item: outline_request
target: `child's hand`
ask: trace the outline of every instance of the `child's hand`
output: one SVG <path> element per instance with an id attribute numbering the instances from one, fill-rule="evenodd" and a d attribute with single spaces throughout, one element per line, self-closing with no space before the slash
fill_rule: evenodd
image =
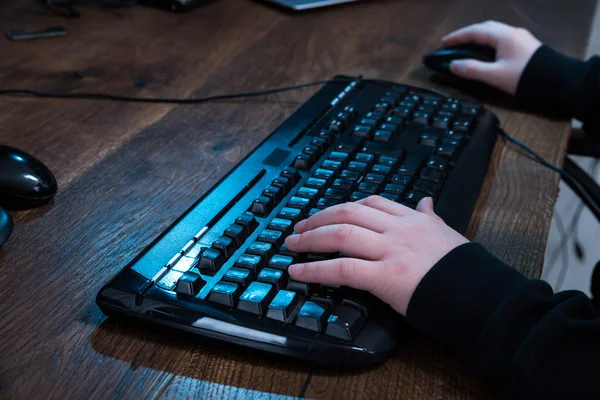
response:
<path id="1" fill-rule="evenodd" d="M 522 28 L 517 28 L 501 23 L 493 21 L 486 22 L 467 26 L 447 35 L 442 38 L 442 43 L 445 47 L 449 47 L 463 44 L 474 43 L 491 46 L 496 49 L 496 62 L 491 63 L 474 60 L 457 60 L 451 63 L 450 70 L 459 77 L 481 81 L 508 93 L 514 95 L 521 75 L 530 59 L 541 44 L 531 33 Z"/>
<path id="2" fill-rule="evenodd" d="M 288 237 L 285 243 L 290 250 L 300 252 L 340 252 L 348 257 L 289 266 L 289 273 L 295 280 L 347 286 L 369 291 L 391 306 L 402 315 L 406 315 L 408 304 L 418 284 L 428 271 L 445 255 L 453 249 L 469 241 L 449 227 L 434 213 L 431 198 L 421 200 L 416 211 L 379 196 L 372 196 L 361 201 L 330 207 L 295 225 L 296 234 Z"/>

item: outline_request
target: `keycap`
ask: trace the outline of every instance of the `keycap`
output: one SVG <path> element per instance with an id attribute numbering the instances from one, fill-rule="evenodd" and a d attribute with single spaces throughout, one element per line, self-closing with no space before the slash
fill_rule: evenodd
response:
<path id="1" fill-rule="evenodd" d="M 390 116 L 385 119 L 386 123 L 390 124 L 394 124 L 398 125 L 403 124 L 403 123 L 405 120 L 404 118 L 395 116 Z"/>
<path id="2" fill-rule="evenodd" d="M 381 130 L 390 132 L 391 134 L 395 134 L 399 131 L 400 127 L 400 124 L 382 123 L 379 128 Z"/>
<path id="3" fill-rule="evenodd" d="M 383 192 L 385 193 L 381 193 L 380 196 L 395 202 L 400 202 L 402 198 L 401 195 L 397 194 L 387 193 L 389 192 Z"/>
<path id="4" fill-rule="evenodd" d="M 297 169 L 296 169 L 292 167 L 287 167 L 282 171 L 280 175 L 288 179 L 292 182 L 292 185 L 294 185 L 299 181 L 301 177 Z"/>
<path id="5" fill-rule="evenodd" d="M 248 212 L 243 213 L 243 214 L 236 218 L 235 223 L 236 224 L 242 226 L 247 236 L 251 234 L 258 226 L 259 225 L 254 216 L 254 215 Z"/>
<path id="6" fill-rule="evenodd" d="M 340 179 L 349 180 L 355 182 L 360 179 L 361 175 L 358 171 L 346 170 L 345 170 L 340 173 Z"/>
<path id="7" fill-rule="evenodd" d="M 457 130 L 451 129 L 453 130 L 449 130 L 446 134 L 448 138 L 460 140 L 464 140 L 465 136 L 465 133 L 459 130 Z"/>
<path id="8" fill-rule="evenodd" d="M 318 137 L 313 137 L 315 138 L 312 138 L 310 143 L 311 145 L 316 147 L 322 152 L 328 147 L 328 143 L 326 139 Z"/>
<path id="9" fill-rule="evenodd" d="M 374 173 L 370 173 L 365 176 L 364 181 L 364 182 L 371 183 L 380 184 L 384 182 L 386 178 L 385 175 L 381 174 Z"/>
<path id="10" fill-rule="evenodd" d="M 250 270 L 243 268 L 232 267 L 227 271 L 223 277 L 223 281 L 234 283 L 238 285 L 239 287 L 244 288 L 248 286 L 252 280 L 252 274 Z"/>
<path id="11" fill-rule="evenodd" d="M 293 259 L 292 257 L 280 254 L 276 254 L 278 255 L 275 255 L 269 260 L 268 267 L 272 269 L 282 270 L 283 271 L 287 271 L 288 267 L 293 263 Z"/>
<path id="12" fill-rule="evenodd" d="M 386 103 L 391 106 L 394 106 L 398 101 L 400 97 L 401 96 L 393 95 L 395 96 L 390 96 L 386 95 L 380 99 L 380 103 Z"/>
<path id="13" fill-rule="evenodd" d="M 384 193 L 385 192 L 398 195 L 403 195 L 406 190 L 406 186 L 401 184 L 387 184 L 384 189 Z"/>
<path id="14" fill-rule="evenodd" d="M 388 175 L 391 171 L 391 167 L 389 166 L 379 164 L 375 164 L 372 168 L 372 173 L 384 175 Z"/>
<path id="15" fill-rule="evenodd" d="M 290 278 L 287 285 L 287 291 L 293 291 L 302 295 L 305 297 L 308 297 L 316 293 L 319 288 L 319 284 L 312 283 L 308 283 L 292 280 L 294 279 Z"/>
<path id="16" fill-rule="evenodd" d="M 367 168 L 367 164 L 365 162 L 351 161 L 348 165 L 348 167 L 347 167 L 349 170 L 356 171 L 360 173 L 364 172 Z"/>
<path id="17" fill-rule="evenodd" d="M 348 112 L 344 111 L 340 111 L 336 116 L 336 119 L 340 120 L 344 122 L 344 124 L 347 124 L 352 118 L 351 114 Z"/>
<path id="18" fill-rule="evenodd" d="M 322 190 L 327 184 L 327 181 L 323 179 L 311 177 L 305 182 L 305 186 Z"/>
<path id="19" fill-rule="evenodd" d="M 437 147 L 439 144 L 440 140 L 440 136 L 436 133 L 428 132 L 426 131 L 421 134 L 419 142 L 422 145 L 432 147 Z"/>
<path id="20" fill-rule="evenodd" d="M 378 119 L 364 118 L 362 118 L 357 126 L 369 127 L 371 128 L 378 124 Z M 382 114 L 384 113 L 380 113 L 378 114 Z"/>
<path id="21" fill-rule="evenodd" d="M 348 105 L 344 107 L 343 111 L 349 114 L 351 120 L 356 118 L 358 115 L 358 111 L 352 106 Z"/>
<path id="22" fill-rule="evenodd" d="M 175 288 L 175 292 L 180 295 L 195 296 L 199 293 L 202 288 L 206 283 L 201 277 L 200 275 L 194 272 L 189 271 L 184 273 L 178 281 Z"/>
<path id="23" fill-rule="evenodd" d="M 285 241 L 278 252 L 279 255 L 284 256 L 290 257 L 293 261 L 291 262 L 294 262 L 299 261 L 302 257 L 296 252 L 292 251 L 288 249 L 286 244 Z"/>
<path id="24" fill-rule="evenodd" d="M 346 341 L 353 341 L 364 324 L 365 318 L 359 310 L 342 304 L 337 307 L 332 315 L 327 319 L 327 326 L 325 330 L 325 334 Z"/>
<path id="25" fill-rule="evenodd" d="M 268 229 L 280 231 L 285 235 L 287 235 L 292 229 L 292 222 L 287 219 L 275 218 L 268 224 Z"/>
<path id="26" fill-rule="evenodd" d="M 237 284 L 228 282 L 221 281 L 216 284 L 211 290 L 208 296 L 208 300 L 215 303 L 230 307 L 235 307 L 238 300 L 239 296 L 240 289 Z"/>
<path id="27" fill-rule="evenodd" d="M 392 116 L 400 118 L 410 118 L 412 115 L 412 111 L 413 111 L 411 107 L 403 106 L 401 106 L 394 109 L 391 114 Z"/>
<path id="28" fill-rule="evenodd" d="M 324 169 L 319 168 L 314 172 L 313 177 L 318 179 L 322 179 L 326 181 L 326 185 L 329 185 L 335 176 L 334 172 L 330 170 Z"/>
<path id="29" fill-rule="evenodd" d="M 390 108 L 390 104 L 382 102 L 381 102 L 374 104 L 373 110 L 379 112 L 383 112 L 385 113 Z"/>
<path id="30" fill-rule="evenodd" d="M 311 200 L 307 198 L 300 197 L 294 196 L 289 201 L 288 200 L 287 207 L 292 208 L 297 208 L 303 210 L 310 208 Z"/>
<path id="31" fill-rule="evenodd" d="M 308 154 L 311 158 L 311 165 L 321 156 L 321 152 L 318 146 L 308 145 L 302 150 L 303 154 Z"/>
<path id="32" fill-rule="evenodd" d="M 406 175 L 393 175 L 392 180 L 391 178 L 391 183 L 395 184 L 410 185 L 410 184 L 412 181 L 412 176 Z"/>
<path id="33" fill-rule="evenodd" d="M 423 104 L 417 107 L 417 111 L 418 111 L 430 114 L 434 113 L 436 111 L 436 107 L 434 106 Z"/>
<path id="34" fill-rule="evenodd" d="M 322 332 L 327 320 L 328 314 L 323 306 L 311 301 L 308 301 L 303 304 L 298 313 L 295 322 L 295 326 L 317 332 Z"/>
<path id="35" fill-rule="evenodd" d="M 369 197 L 371 194 L 368 193 L 355 191 L 356 192 L 353 192 L 350 198 L 350 201 L 356 201 Z"/>
<path id="36" fill-rule="evenodd" d="M 427 125 L 430 124 L 431 118 L 431 114 L 426 112 L 421 111 L 417 111 L 413 113 L 413 116 L 412 121 L 418 123 Z"/>
<path id="37" fill-rule="evenodd" d="M 302 210 L 295 208 L 285 207 L 283 208 L 282 208 L 277 216 L 278 218 L 287 219 L 291 221 L 295 224 L 297 222 L 302 218 Z"/>
<path id="38" fill-rule="evenodd" d="M 232 224 L 224 230 L 224 236 L 231 238 L 235 244 L 236 249 L 244 242 L 248 236 L 243 226 L 235 224 Z"/>
<path id="39" fill-rule="evenodd" d="M 374 128 L 374 125 L 358 125 L 354 127 L 352 135 L 356 137 L 365 138 L 369 139 L 370 138 Z"/>
<path id="40" fill-rule="evenodd" d="M 214 248 L 207 248 L 201 253 L 199 262 L 198 263 L 198 268 L 201 270 L 214 272 L 221 268 L 225 261 L 225 257 L 222 252 Z"/>
<path id="41" fill-rule="evenodd" d="M 333 146 L 333 151 L 348 153 L 350 156 L 354 155 L 361 146 L 363 142 L 363 138 L 353 137 L 347 137 L 340 139 L 340 141 Z"/>
<path id="42" fill-rule="evenodd" d="M 281 289 L 287 278 L 287 271 L 278 270 L 269 268 L 265 268 L 261 270 L 257 278 L 259 282 L 267 283 L 273 286 L 274 290 L 277 291 Z"/>
<path id="43" fill-rule="evenodd" d="M 354 187 L 355 183 L 353 180 L 345 179 L 336 179 L 333 183 L 331 187 L 331 188 L 336 189 L 340 189 L 346 191 L 346 192 L 352 190 L 353 186 Z"/>
<path id="44" fill-rule="evenodd" d="M 477 116 L 479 113 L 481 109 L 480 106 L 476 107 L 465 107 L 463 104 L 463 106 L 461 109 L 461 113 L 467 115 L 473 116 Z"/>
<path id="45" fill-rule="evenodd" d="M 312 164 L 312 160 L 310 156 L 308 154 L 302 153 L 297 155 L 292 164 L 292 166 L 298 170 L 305 171 L 311 168 Z"/>
<path id="46" fill-rule="evenodd" d="M 438 182 L 442 181 L 444 176 L 444 172 L 442 170 L 432 167 L 426 167 L 421 173 L 421 178 Z"/>
<path id="47" fill-rule="evenodd" d="M 430 156 L 430 157 L 427 162 L 427 165 L 436 168 L 443 170 L 444 170 L 448 169 L 449 165 L 449 160 L 445 158 L 441 157 L 437 155 L 433 155 L 435 156 Z"/>
<path id="48" fill-rule="evenodd" d="M 256 241 L 252 242 L 246 250 L 247 255 L 248 254 L 260 256 L 263 260 L 267 259 L 274 253 L 275 249 L 271 243 Z"/>
<path id="49" fill-rule="evenodd" d="M 307 217 L 311 217 L 313 215 L 317 213 L 322 210 L 315 208 L 313 208 L 308 212 Z"/>
<path id="50" fill-rule="evenodd" d="M 393 134 L 394 133 L 384 130 L 376 130 L 374 134 L 373 139 L 374 141 L 383 143 L 387 143 L 391 142 Z"/>
<path id="51" fill-rule="evenodd" d="M 282 189 L 278 187 L 273 185 L 270 185 L 262 191 L 262 196 L 272 197 L 275 205 L 280 202 L 283 197 L 284 197 L 284 193 Z"/>
<path id="52" fill-rule="evenodd" d="M 414 189 L 415 190 L 421 191 L 427 193 L 427 195 L 431 196 L 435 196 L 436 195 L 439 188 L 439 186 L 438 182 L 432 181 L 430 180 L 420 179 L 415 182 Z"/>
<path id="53" fill-rule="evenodd" d="M 345 163 L 349 157 L 349 154 L 345 152 L 334 151 L 330 153 L 330 155 L 328 157 L 329 160 L 337 161 L 343 163 Z"/>
<path id="54" fill-rule="evenodd" d="M 425 159 L 424 155 L 414 154 L 410 154 L 401 165 L 397 172 L 398 174 L 403 175 L 415 175 L 417 171 L 421 168 Z"/>
<path id="55" fill-rule="evenodd" d="M 343 189 L 339 189 L 329 188 L 325 193 L 324 197 L 328 199 L 334 199 L 341 203 L 342 202 L 344 202 L 346 198 L 348 193 L 347 190 Z"/>
<path id="56" fill-rule="evenodd" d="M 320 198 L 315 207 L 322 210 L 326 208 L 334 206 L 340 203 L 340 201 L 336 199 L 332 198 Z"/>
<path id="57" fill-rule="evenodd" d="M 440 105 L 440 101 L 439 99 L 427 98 L 428 99 L 424 99 L 422 104 L 426 106 L 433 106 L 433 109 L 437 109 Z"/>
<path id="58" fill-rule="evenodd" d="M 382 119 L 385 113 L 372 111 L 365 114 L 364 118 L 378 121 Z"/>
<path id="59" fill-rule="evenodd" d="M 236 261 L 234 265 L 237 268 L 243 268 L 248 270 L 255 274 L 259 271 L 263 264 L 263 259 L 260 255 L 246 254 L 242 254 Z"/>
<path id="60" fill-rule="evenodd" d="M 453 119 L 455 115 L 455 111 L 453 110 L 447 110 L 443 109 L 439 111 L 438 110 L 437 116 L 440 117 L 446 117 L 450 119 Z"/>
<path id="61" fill-rule="evenodd" d="M 266 217 L 271 212 L 274 207 L 275 203 L 273 197 L 264 196 L 260 196 L 254 200 L 251 206 L 249 211 L 252 212 L 255 216 L 262 217 Z"/>
<path id="62" fill-rule="evenodd" d="M 423 95 L 417 93 L 413 90 L 412 89 L 408 96 L 406 96 L 403 98 L 407 101 L 411 101 L 417 104 L 421 103 L 423 100 Z"/>
<path id="63" fill-rule="evenodd" d="M 452 119 L 449 117 L 445 116 L 441 116 L 438 114 L 437 116 L 433 118 L 432 126 L 437 128 L 446 129 L 450 128 L 452 125 Z"/>
<path id="64" fill-rule="evenodd" d="M 446 158 L 452 161 L 456 160 L 458 153 L 457 147 L 452 145 L 446 144 L 442 144 L 437 148 L 436 153 L 438 155 Z"/>
<path id="65" fill-rule="evenodd" d="M 362 162 L 368 165 L 370 165 L 374 162 L 375 158 L 374 154 L 358 152 L 360 153 L 357 153 L 354 159 L 354 161 Z"/>
<path id="66" fill-rule="evenodd" d="M 299 303 L 299 296 L 295 292 L 284 290 L 280 290 L 268 306 L 267 317 L 278 321 L 290 323 L 294 318 L 296 309 Z"/>
<path id="67" fill-rule="evenodd" d="M 280 242 L 283 238 L 282 232 L 274 230 L 266 229 L 265 228 L 260 234 L 257 239 L 262 242 L 272 243 L 276 246 L 278 246 Z"/>
<path id="68" fill-rule="evenodd" d="M 378 193 L 380 188 L 380 184 L 375 183 L 361 182 L 358 187 L 358 191 L 366 194 L 370 195 Z"/>
<path id="69" fill-rule="evenodd" d="M 322 129 L 317 135 L 318 135 L 318 137 L 323 139 L 326 140 L 327 144 L 327 145 L 331 145 L 335 140 L 335 136 L 334 133 L 328 130 L 324 129 Z"/>
<path id="70" fill-rule="evenodd" d="M 291 180 L 285 177 L 281 176 L 279 176 L 272 181 L 272 186 L 276 186 L 281 188 L 286 195 L 293 186 Z"/>
<path id="71" fill-rule="evenodd" d="M 306 198 L 310 200 L 315 200 L 319 198 L 320 196 L 320 191 L 317 189 L 305 187 L 301 187 L 296 194 L 296 196 Z"/>
<path id="72" fill-rule="evenodd" d="M 267 308 L 267 307 L 274 295 L 274 291 L 272 286 L 268 284 L 260 282 L 252 282 L 240 297 L 238 304 L 238 309 L 258 315 L 263 315 Z"/>
<path id="73" fill-rule="evenodd" d="M 213 248 L 218 250 L 227 258 L 231 257 L 231 256 L 235 251 L 237 247 L 234 241 L 230 238 L 226 236 L 221 236 L 215 240 L 212 245 Z"/>
<path id="74" fill-rule="evenodd" d="M 321 164 L 320 168 L 336 171 L 340 170 L 343 166 L 342 162 L 329 159 L 327 160 L 326 160 Z"/>
<path id="75" fill-rule="evenodd" d="M 462 146 L 464 141 L 463 137 L 459 138 L 453 137 L 445 137 L 447 138 L 443 138 L 441 143 L 444 144 L 452 145 L 453 146 L 460 147 Z"/>
<path id="76" fill-rule="evenodd" d="M 329 131 L 336 133 L 334 134 L 339 134 L 345 129 L 345 125 L 342 121 L 335 119 L 329 123 L 329 124 L 327 128 Z"/>
<path id="77" fill-rule="evenodd" d="M 406 195 L 405 200 L 407 203 L 416 204 L 423 198 L 425 197 L 429 197 L 430 196 L 426 193 L 418 190 L 412 190 Z"/>

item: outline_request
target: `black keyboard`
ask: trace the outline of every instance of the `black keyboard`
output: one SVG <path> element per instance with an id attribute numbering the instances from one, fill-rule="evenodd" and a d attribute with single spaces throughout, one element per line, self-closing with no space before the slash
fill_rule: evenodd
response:
<path id="1" fill-rule="evenodd" d="M 105 314 L 129 316 L 227 342 L 334 366 L 361 367 L 381 362 L 389 356 L 397 345 L 405 328 L 402 317 L 370 294 L 345 287 L 298 282 L 288 278 L 287 267 L 294 262 L 329 259 L 339 254 L 297 254 L 285 248 L 284 239 L 291 233 L 296 222 L 328 207 L 378 194 L 413 209 L 422 197 L 433 196 L 436 213 L 458 232 L 465 231 L 477 200 L 499 129 L 496 117 L 476 102 L 444 97 L 431 91 L 390 82 L 352 80 L 339 77 L 321 89 L 167 230 L 98 292 L 97 303 Z"/>

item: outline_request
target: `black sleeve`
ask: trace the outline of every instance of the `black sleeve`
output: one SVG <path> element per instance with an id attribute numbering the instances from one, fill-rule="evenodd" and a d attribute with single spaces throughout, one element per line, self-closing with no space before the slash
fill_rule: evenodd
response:
<path id="1" fill-rule="evenodd" d="M 600 134 L 600 84 L 600 57 L 595 56 L 587 61 L 578 60 L 562 54 L 543 44 L 534 54 L 521 75 L 516 93 L 516 99 L 523 106 L 539 109 L 552 116 L 575 118 L 583 122 L 585 131 L 596 134 Z"/>
<path id="2" fill-rule="evenodd" d="M 498 260 L 479 244 L 469 243 L 455 249 L 438 262 L 422 280 L 410 301 L 406 318 L 409 324 L 455 351 L 478 373 L 497 382 L 511 399 L 600 399 L 600 319 L 596 316 L 590 300 L 580 291 L 566 291 L 554 294 L 550 286 L 541 280 L 530 280 Z"/>

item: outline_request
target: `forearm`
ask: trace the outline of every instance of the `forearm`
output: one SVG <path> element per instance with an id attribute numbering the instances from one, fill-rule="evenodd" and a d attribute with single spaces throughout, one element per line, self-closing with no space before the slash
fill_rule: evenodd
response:
<path id="1" fill-rule="evenodd" d="M 457 248 L 441 260 L 422 281 L 410 302 L 406 320 L 420 330 L 447 345 L 464 358 L 476 371 L 499 382 L 511 394 L 511 398 L 545 399 L 554 398 L 572 398 L 573 393 L 578 392 L 576 398 L 600 397 L 597 362 L 600 358 L 600 320 L 594 319 L 594 312 L 588 298 L 580 292 L 565 292 L 554 295 L 547 283 L 527 279 L 518 272 L 502 263 L 478 245 L 472 243 Z"/>
<path id="2" fill-rule="evenodd" d="M 544 45 L 537 50 L 527 65 L 520 78 L 516 94 L 517 101 L 525 106 L 539 109 L 553 116 L 567 117 L 579 119 L 584 123 L 584 129 L 591 133 L 598 133 L 600 129 L 600 113 L 598 113 L 600 101 L 600 57 L 593 57 L 587 61 L 583 61 L 568 57 Z"/>

